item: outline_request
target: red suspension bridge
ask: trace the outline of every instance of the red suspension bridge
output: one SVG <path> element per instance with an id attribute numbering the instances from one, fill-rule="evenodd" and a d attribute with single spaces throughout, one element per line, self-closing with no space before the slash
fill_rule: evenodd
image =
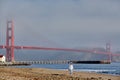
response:
<path id="1" fill-rule="evenodd" d="M 14 49 L 29 49 L 44 50 L 58 50 L 67 51 L 82 52 L 92 53 L 99 54 L 104 54 L 108 55 L 109 59 L 110 62 L 111 60 L 111 56 L 120 56 L 120 54 L 116 54 L 111 52 L 111 47 L 110 43 L 107 43 L 106 46 L 106 51 L 104 52 L 96 50 L 81 49 L 76 49 L 62 48 L 55 48 L 45 47 L 41 47 L 27 46 L 16 46 L 14 43 L 14 23 L 12 19 L 11 21 L 7 21 L 7 25 L 6 38 L 6 45 L 0 45 L 0 49 L 6 49 L 6 61 L 9 62 L 14 62 L 15 61 L 14 56 Z"/>

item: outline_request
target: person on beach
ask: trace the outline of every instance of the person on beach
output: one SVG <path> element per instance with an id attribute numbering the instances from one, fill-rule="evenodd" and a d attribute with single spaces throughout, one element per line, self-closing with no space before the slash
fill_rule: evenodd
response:
<path id="1" fill-rule="evenodd" d="M 73 73 L 73 69 L 74 69 L 72 62 L 70 62 L 69 65 L 68 72 L 69 70 L 70 75 L 74 74 Z"/>

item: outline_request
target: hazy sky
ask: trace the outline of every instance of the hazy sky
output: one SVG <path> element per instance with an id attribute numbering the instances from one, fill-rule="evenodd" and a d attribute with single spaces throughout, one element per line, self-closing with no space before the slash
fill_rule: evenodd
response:
<path id="1" fill-rule="evenodd" d="M 15 44 L 18 45 L 33 45 L 37 46 L 54 47 L 78 48 L 83 47 L 104 47 L 106 42 L 110 41 L 113 47 L 120 50 L 120 4 L 120 0 L 0 0 L 0 44 L 5 44 L 5 40 L 6 36 L 5 34 L 6 30 L 6 20 L 9 19 L 14 19 L 15 31 Z"/>

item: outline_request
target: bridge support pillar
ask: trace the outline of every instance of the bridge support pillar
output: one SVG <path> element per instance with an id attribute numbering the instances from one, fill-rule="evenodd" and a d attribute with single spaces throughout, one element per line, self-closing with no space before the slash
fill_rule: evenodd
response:
<path id="1" fill-rule="evenodd" d="M 110 43 L 106 43 L 106 51 L 108 54 L 108 58 L 111 63 L 112 58 L 111 49 L 111 44 Z"/>
<path id="2" fill-rule="evenodd" d="M 12 19 L 11 21 L 7 21 L 7 26 L 6 39 L 6 61 L 9 62 L 13 62 L 14 60 L 14 24 Z"/>

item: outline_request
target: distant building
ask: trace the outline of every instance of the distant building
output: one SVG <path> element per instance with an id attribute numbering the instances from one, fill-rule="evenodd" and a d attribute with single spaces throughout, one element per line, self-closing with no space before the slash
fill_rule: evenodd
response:
<path id="1" fill-rule="evenodd" d="M 4 55 L 0 55 L 0 62 L 5 62 L 5 60 L 6 60 Z"/>

